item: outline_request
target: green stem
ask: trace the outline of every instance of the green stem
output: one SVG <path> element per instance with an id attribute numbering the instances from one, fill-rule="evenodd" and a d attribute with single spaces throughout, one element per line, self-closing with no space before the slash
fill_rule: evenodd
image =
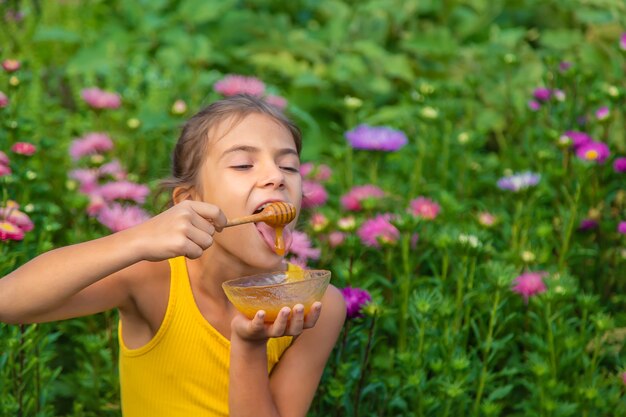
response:
<path id="1" fill-rule="evenodd" d="M 558 261 L 559 268 L 559 272 L 563 273 L 564 271 L 567 253 L 569 250 L 570 241 L 576 219 L 576 215 L 580 199 L 581 193 L 582 188 L 580 182 L 577 185 L 575 197 L 571 207 L 570 216 L 565 230 Z"/>
<path id="2" fill-rule="evenodd" d="M 473 288 L 474 279 L 477 261 L 477 257 L 473 257 L 470 264 L 470 270 L 468 274 L 467 294 L 470 294 Z M 469 338 L 470 328 L 469 324 L 470 320 L 471 307 L 471 303 L 469 301 L 465 303 L 465 313 L 463 323 L 467 326 L 466 343 Z"/>
<path id="3" fill-rule="evenodd" d="M 498 306 L 500 301 L 500 290 L 498 289 L 495 294 L 490 316 L 488 331 L 483 350 L 483 365 L 479 379 L 478 387 L 473 409 L 473 415 L 478 415 L 478 411 L 484 390 L 485 385 L 488 372 L 487 371 L 487 363 L 493 341 L 493 335 L 496 323 Z"/>
<path id="4" fill-rule="evenodd" d="M 442 282 L 446 281 L 449 265 L 449 255 L 447 251 L 445 251 L 443 255 L 442 262 L 441 278 Z"/>
<path id="5" fill-rule="evenodd" d="M 408 316 L 408 310 L 410 287 L 410 261 L 409 257 L 410 239 L 410 235 L 406 233 L 402 236 L 401 246 L 401 250 L 403 269 L 403 273 L 401 274 L 400 293 L 401 298 L 400 303 L 399 331 L 398 336 L 398 351 L 401 353 L 405 351 L 407 343 L 406 335 Z"/>
<path id="6" fill-rule="evenodd" d="M 552 378 L 556 379 L 556 356 L 554 340 L 554 336 L 552 327 L 551 310 L 551 302 L 547 300 L 546 304 L 545 313 L 546 324 L 548 329 L 548 343 L 550 358 Z"/>
<path id="7" fill-rule="evenodd" d="M 465 276 L 465 272 L 467 269 L 467 265 L 468 257 L 465 255 L 462 262 L 463 266 L 461 270 L 462 272 L 458 274 L 456 289 L 456 303 L 454 327 L 457 334 L 460 330 L 462 314 L 463 314 L 463 300 L 464 292 Z"/>

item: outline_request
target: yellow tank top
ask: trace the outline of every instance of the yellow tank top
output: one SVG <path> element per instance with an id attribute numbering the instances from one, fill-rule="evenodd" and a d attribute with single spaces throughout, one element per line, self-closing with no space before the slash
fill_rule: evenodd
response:
<path id="1" fill-rule="evenodd" d="M 184 256 L 169 260 L 171 271 L 169 299 L 163 322 L 153 339 L 140 349 L 128 349 L 123 342 L 121 321 L 118 330 L 120 353 L 119 367 L 120 373 L 122 413 L 126 417 L 177 417 L 228 416 L 228 389 L 230 341 L 209 324 L 199 310 L 193 297 Z M 267 345 L 268 367 L 269 373 L 291 343 L 292 337 L 270 338 Z M 299 268 L 289 264 L 290 269 Z"/>

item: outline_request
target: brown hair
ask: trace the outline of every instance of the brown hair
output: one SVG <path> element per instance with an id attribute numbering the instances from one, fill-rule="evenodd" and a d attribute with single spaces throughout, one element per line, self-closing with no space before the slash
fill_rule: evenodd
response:
<path id="1" fill-rule="evenodd" d="M 293 137 L 298 154 L 300 154 L 302 145 L 302 137 L 300 129 L 279 109 L 261 98 L 244 94 L 227 97 L 215 102 L 204 108 L 194 115 L 184 124 L 180 135 L 172 154 L 172 169 L 170 177 L 162 181 L 160 185 L 161 191 L 170 191 L 177 187 L 193 187 L 196 183 L 197 173 L 201 166 L 208 147 L 210 133 L 221 123 L 228 119 L 232 120 L 229 129 L 233 127 L 247 116 L 254 113 L 258 113 L 267 115 L 286 128 Z M 174 202 L 170 201 L 170 205 Z"/>

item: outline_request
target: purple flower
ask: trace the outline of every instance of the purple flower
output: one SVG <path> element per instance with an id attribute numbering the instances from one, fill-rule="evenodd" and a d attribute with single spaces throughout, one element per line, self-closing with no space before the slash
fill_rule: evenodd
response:
<path id="1" fill-rule="evenodd" d="M 114 203 L 110 205 L 106 205 L 100 209 L 97 216 L 97 220 L 112 231 L 115 232 L 121 231 L 137 225 L 149 219 L 150 215 L 138 206 L 124 206 L 118 203 Z"/>
<path id="2" fill-rule="evenodd" d="M 544 102 L 549 100 L 551 96 L 551 90 L 547 88 L 541 87 L 540 88 L 536 88 L 533 93 L 533 96 L 536 100 Z"/>
<path id="3" fill-rule="evenodd" d="M 523 172 L 504 177 L 498 180 L 497 185 L 500 189 L 509 190 L 515 192 L 529 188 L 536 185 L 542 177 L 538 174 L 527 171 Z"/>
<path id="4" fill-rule="evenodd" d="M 379 199 L 385 196 L 385 191 L 374 185 L 368 184 L 366 185 L 353 187 L 349 192 L 341 197 L 340 201 L 344 209 L 351 211 L 359 211 L 363 208 L 361 203 L 365 200 L 370 199 Z"/>
<path id="5" fill-rule="evenodd" d="M 348 287 L 341 289 L 341 292 L 344 298 L 346 303 L 347 317 L 352 318 L 362 317 L 362 309 L 366 304 L 370 302 L 372 298 L 368 291 L 358 288 Z"/>
<path id="6" fill-rule="evenodd" d="M 265 91 L 265 84 L 259 79 L 252 77 L 247 77 L 239 75 L 228 75 L 214 84 L 214 89 L 215 91 L 225 96 L 230 96 L 238 94 L 247 94 L 255 96 L 262 96 Z"/>
<path id="7" fill-rule="evenodd" d="M 381 248 L 381 243 L 392 244 L 396 242 L 399 238 L 400 234 L 397 228 L 390 223 L 392 215 L 387 213 L 385 214 L 380 214 L 371 219 L 365 221 L 358 230 L 357 233 L 363 243 L 367 246 L 377 248 Z"/>
<path id="8" fill-rule="evenodd" d="M 354 149 L 385 151 L 397 151 L 408 143 L 408 139 L 402 131 L 393 129 L 388 127 L 374 127 L 366 124 L 362 124 L 345 133 L 345 137 Z"/>
<path id="9" fill-rule="evenodd" d="M 93 109 L 118 109 L 121 105 L 121 98 L 119 94 L 102 90 L 96 87 L 89 88 L 81 90 L 81 96 L 86 103 Z"/>
<path id="10" fill-rule="evenodd" d="M 561 61 L 559 64 L 559 69 L 561 72 L 565 72 L 570 68 L 572 67 L 572 63 L 568 61 Z"/>
<path id="11" fill-rule="evenodd" d="M 597 221 L 593 219 L 589 218 L 586 218 L 581 221 L 579 225 L 578 230 L 582 231 L 586 231 L 596 229 L 599 225 Z"/>
<path id="12" fill-rule="evenodd" d="M 614 170 L 618 173 L 622 173 L 626 172 L 626 157 L 619 157 L 621 158 L 616 158 L 613 165 Z"/>
<path id="13" fill-rule="evenodd" d="M 525 302 L 528 303 L 529 298 L 537 294 L 545 292 L 548 289 L 543 281 L 543 277 L 547 275 L 547 272 L 539 271 L 541 272 L 527 272 L 515 278 L 512 290 L 513 291 L 523 296 Z"/>
<path id="14" fill-rule="evenodd" d="M 84 156 L 103 152 L 113 149 L 113 143 L 109 136 L 103 133 L 89 133 L 84 136 L 73 141 L 70 146 L 70 154 L 73 160 L 77 160 Z"/>
<path id="15" fill-rule="evenodd" d="M 626 32 L 624 33 L 622 33 L 620 37 L 619 44 L 620 49 L 621 49 L 626 51 Z"/>
<path id="16" fill-rule="evenodd" d="M 567 137 L 572 141 L 572 148 L 576 149 L 581 146 L 594 140 L 586 133 L 578 131 L 567 131 L 563 134 Z"/>
<path id="17" fill-rule="evenodd" d="M 583 145 L 576 149 L 576 154 L 578 158 L 588 161 L 595 162 L 600 164 L 605 162 L 610 155 L 610 151 L 608 145 L 602 142 L 596 141 L 592 141 Z"/>
<path id="18" fill-rule="evenodd" d="M 626 221 L 620 221 L 617 228 L 617 232 L 621 234 L 626 234 Z"/>

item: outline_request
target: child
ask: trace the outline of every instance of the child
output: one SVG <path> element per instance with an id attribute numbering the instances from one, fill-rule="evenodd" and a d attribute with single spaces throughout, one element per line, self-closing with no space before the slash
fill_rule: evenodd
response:
<path id="1" fill-rule="evenodd" d="M 114 308 L 119 309 L 120 372 L 122 411 L 125 417 L 146 416 L 306 416 L 326 362 L 344 322 L 346 310 L 341 293 L 330 285 L 321 303 L 316 303 L 305 317 L 302 305 L 285 307 L 274 323 L 265 325 L 263 310 L 250 321 L 235 310 L 220 287 L 224 281 L 256 273 L 288 268 L 282 257 L 273 252 L 273 230 L 262 223 L 225 228 L 226 219 L 249 215 L 269 201 L 287 201 L 299 210 L 302 196 L 299 160 L 301 137 L 298 128 L 277 109 L 255 97 L 239 95 L 216 102 L 193 116 L 184 127 L 173 154 L 173 177 L 164 184 L 172 189 L 172 207 L 140 225 L 99 239 L 44 253 L 0 280 L 0 321 L 10 323 L 31 323 L 66 319 L 100 312 Z M 286 247 L 290 242 L 294 221 L 284 231 Z"/>

